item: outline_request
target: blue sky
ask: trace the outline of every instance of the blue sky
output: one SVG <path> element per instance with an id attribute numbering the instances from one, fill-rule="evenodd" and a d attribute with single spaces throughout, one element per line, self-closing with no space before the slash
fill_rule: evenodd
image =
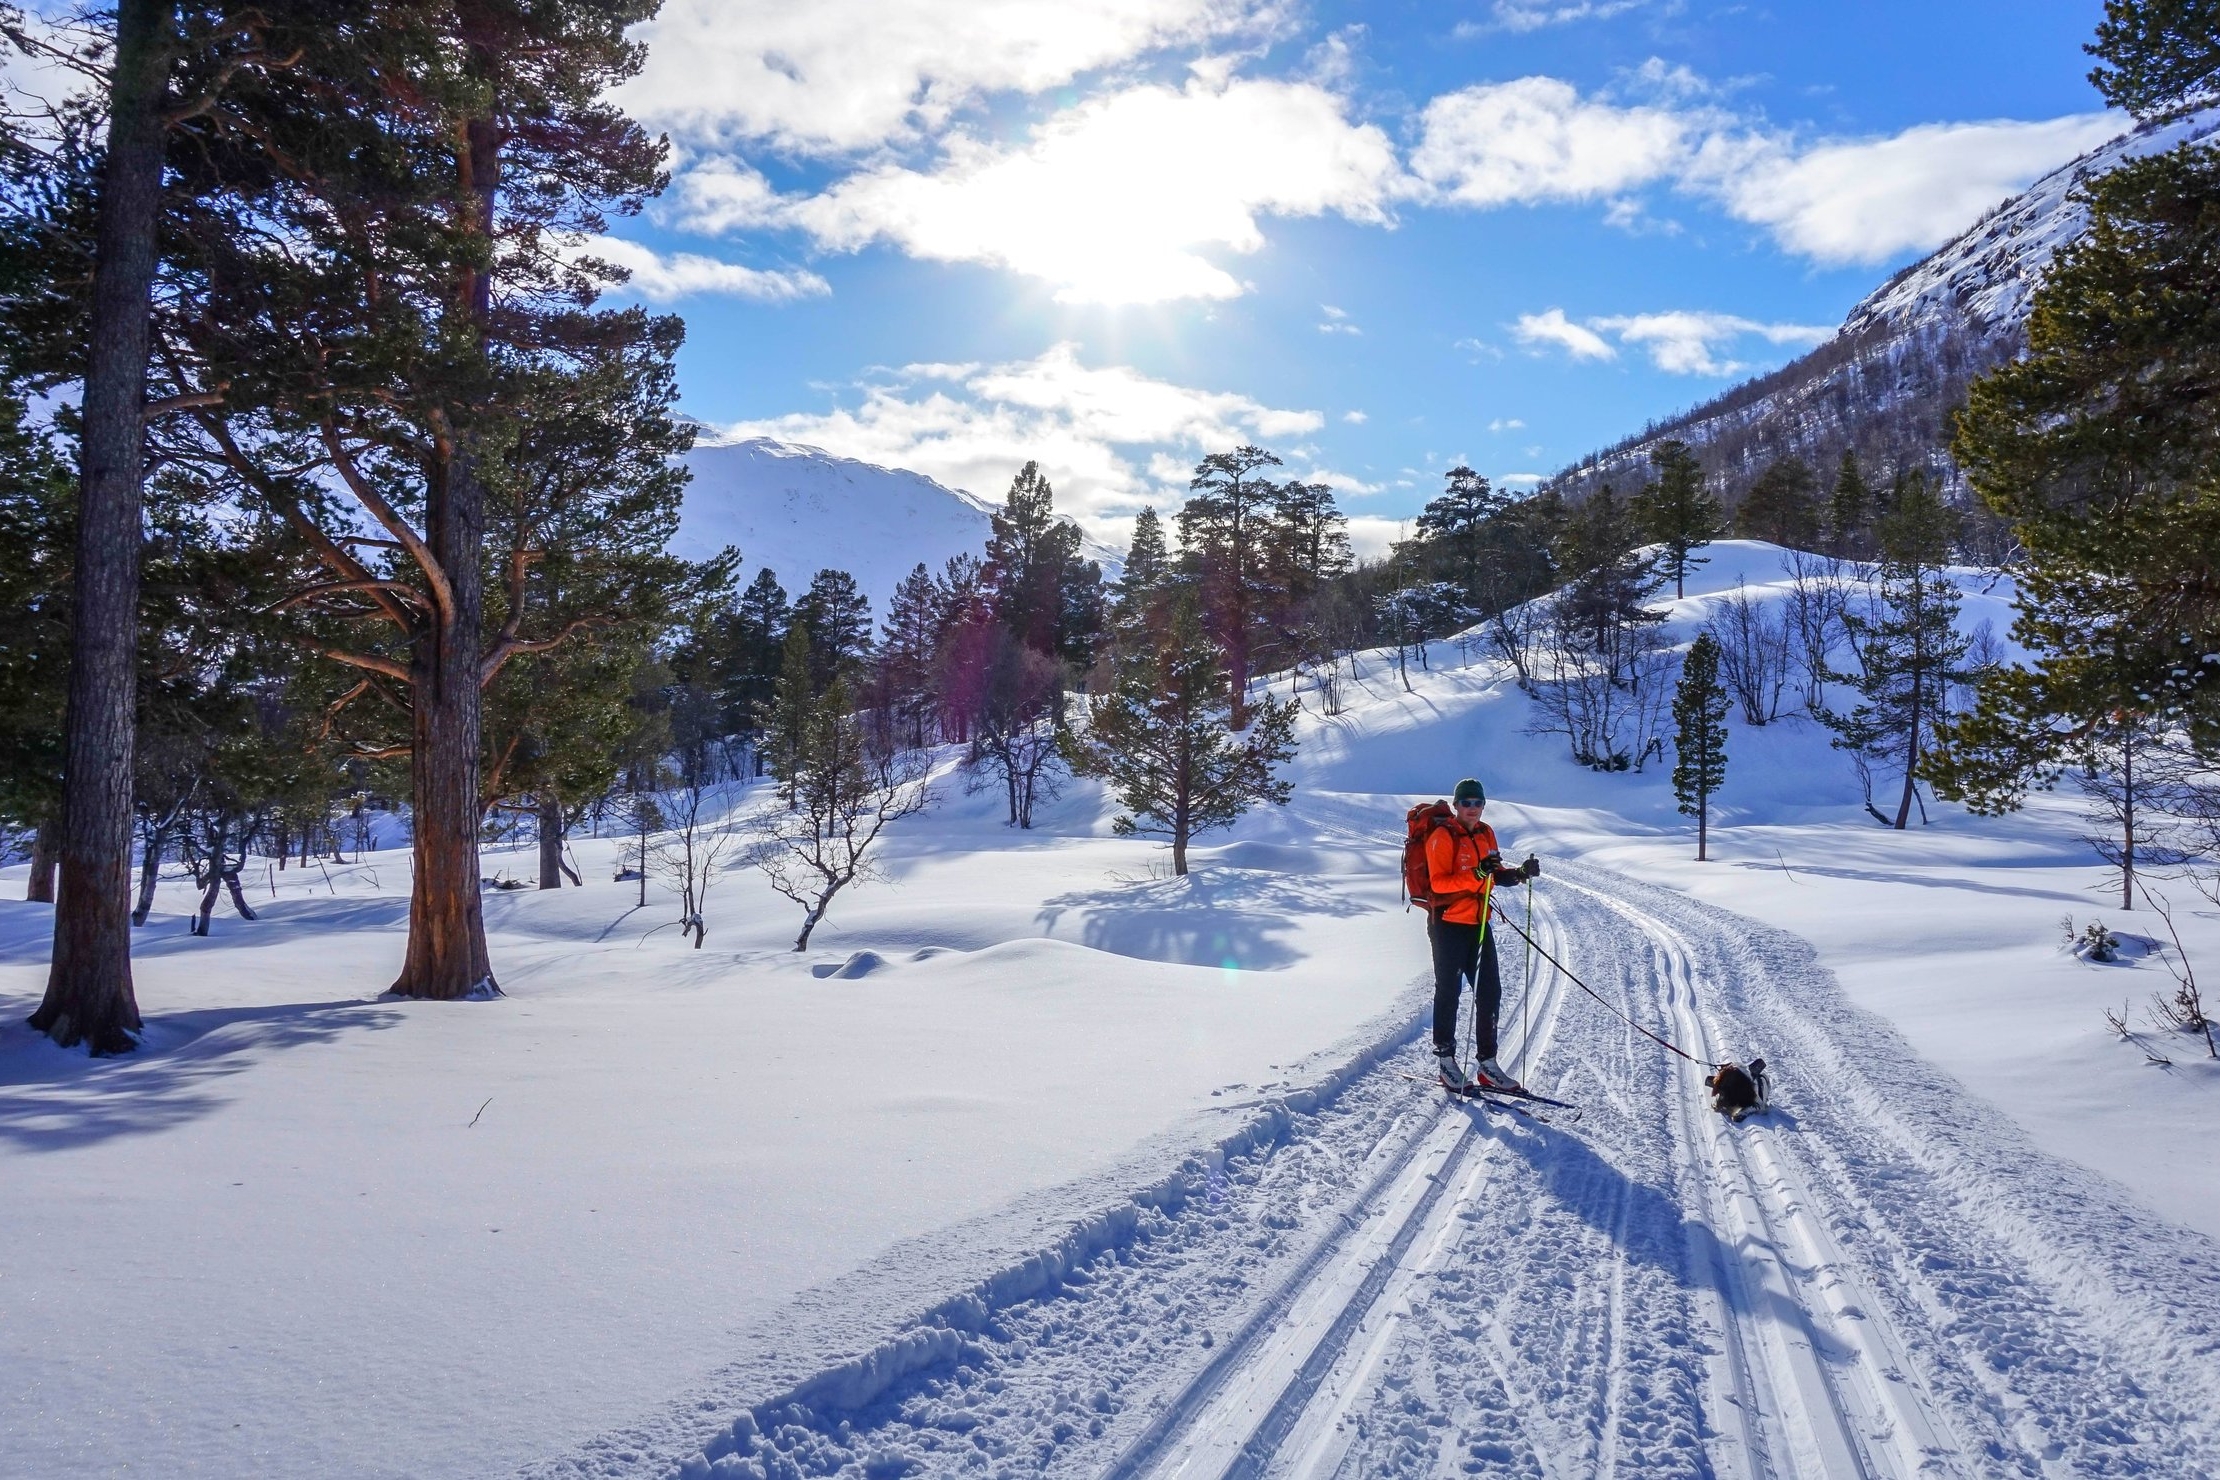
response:
<path id="1" fill-rule="evenodd" d="M 1171 504 L 1203 450 L 1255 439 L 1336 486 L 1369 545 L 1413 514 L 1460 459 L 1514 487 L 1809 347 L 1870 289 L 2039 174 L 2120 130 L 2083 80 L 2097 0 L 1714 5 L 1700 0 L 1524 0 L 1308 5 L 1270 0 L 812 0 L 667 0 L 627 106 L 679 146 L 673 190 L 601 250 L 636 267 L 635 292 L 688 318 L 684 405 L 713 427 L 814 443 L 996 496 L 1026 456 L 1048 468 L 1063 504 L 1113 540 L 1141 503 Z"/>

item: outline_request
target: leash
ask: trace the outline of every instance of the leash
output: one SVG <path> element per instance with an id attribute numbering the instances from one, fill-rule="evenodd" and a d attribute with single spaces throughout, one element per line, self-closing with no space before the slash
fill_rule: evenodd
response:
<path id="1" fill-rule="evenodd" d="M 1530 949 L 1539 955 L 1612 1014 L 1644 1036 L 1685 1060 L 1709 1068 L 1708 1062 L 1688 1053 L 1662 1036 L 1643 1026 L 1613 1004 L 1535 942 L 1530 934 L 1491 903 L 1491 912 L 1522 938 Z"/>

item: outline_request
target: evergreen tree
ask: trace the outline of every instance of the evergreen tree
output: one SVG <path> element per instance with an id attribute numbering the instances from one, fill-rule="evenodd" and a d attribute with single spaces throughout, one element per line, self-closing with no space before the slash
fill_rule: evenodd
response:
<path id="1" fill-rule="evenodd" d="M 1674 582 L 1676 599 L 1684 598 L 1686 574 L 1707 561 L 1691 553 L 1718 537 L 1725 521 L 1717 499 L 1708 489 L 1701 465 L 1687 444 L 1676 439 L 1663 442 L 1650 455 L 1657 477 L 1634 498 L 1632 507 L 1642 538 L 1662 546 L 1661 568 Z"/>
<path id="2" fill-rule="evenodd" d="M 1202 616 L 1207 629 L 1223 650 L 1234 728 L 1245 728 L 1248 722 L 1248 689 L 1260 622 L 1272 608 L 1273 589 L 1268 551 L 1281 492 L 1264 471 L 1281 465 L 1279 457 L 1259 447 L 1246 444 L 1229 452 L 1208 454 L 1197 466 L 1178 518 L 1183 558 L 1192 565 L 1198 584 Z"/>
<path id="3" fill-rule="evenodd" d="M 1607 484 L 1568 515 L 1559 543 L 1558 565 L 1568 579 L 1559 601 L 1561 620 L 1591 653 L 1617 653 L 1625 646 L 1616 639 L 1626 631 L 1662 622 L 1664 614 L 1643 605 L 1658 585 L 1656 566 L 1637 553 L 1639 534 L 1633 513 Z"/>
<path id="4" fill-rule="evenodd" d="M 796 785 L 806 766 L 811 738 L 821 707 L 809 632 L 798 620 L 790 626 L 782 646 L 782 665 L 771 696 L 758 718 L 763 761 L 779 784 L 780 795 L 793 805 Z"/>
<path id="5" fill-rule="evenodd" d="M 869 654 L 872 625 L 871 604 L 851 575 L 843 570 L 823 569 L 817 572 L 805 594 L 794 604 L 793 623 L 807 631 L 815 681 L 821 691 L 835 678 L 850 675 Z"/>
<path id="6" fill-rule="evenodd" d="M 1740 536 L 1794 549 L 1810 549 L 1819 533 L 1820 515 L 1816 497 L 1817 480 L 1810 466 L 1794 456 L 1774 460 L 1747 491 L 1735 513 L 1735 529 Z"/>
<path id="7" fill-rule="evenodd" d="M 2212 100 L 2220 74 L 2220 7 L 2207 0 L 2106 0 L 2104 18 L 2087 50 L 2101 60 L 2088 79 L 2111 104 L 2144 119 Z"/>
<path id="8" fill-rule="evenodd" d="M 1952 685 L 1962 685 L 1971 675 L 1961 667 L 1970 645 L 1955 629 L 1961 596 L 1946 570 L 1957 519 L 1922 474 L 1907 479 L 1892 511 L 1876 528 L 1881 547 L 1874 610 L 1844 617 L 1861 665 L 1856 674 L 1829 673 L 1830 679 L 1850 685 L 1861 698 L 1848 715 L 1824 709 L 1819 717 L 1837 732 L 1834 744 L 1857 757 L 1862 772 L 1875 762 L 1901 771 L 1902 790 L 1893 820 L 1866 802 L 1879 820 L 1900 830 L 1906 827 L 1935 727 L 1947 717 L 1945 700 Z"/>
<path id="9" fill-rule="evenodd" d="M 1067 747 L 1074 771 L 1104 777 L 1125 809 L 1112 823 L 1119 836 L 1152 835 L 1170 839 L 1175 875 L 1186 875 L 1188 843 L 1204 832 L 1229 825 L 1258 803 L 1285 804 L 1292 787 L 1273 770 L 1294 756 L 1293 718 L 1298 705 L 1266 696 L 1252 708 L 1246 733 L 1233 731 L 1226 659 L 1205 632 L 1192 599 L 1180 599 L 1170 613 L 1161 642 L 1123 656 L 1115 688 L 1088 701 L 1089 727 Z"/>
<path id="10" fill-rule="evenodd" d="M 558 0 L 525 8 L 476 0 L 460 7 L 386 6 L 368 23 L 312 39 L 250 99 L 259 147 L 285 161 L 251 200 L 199 213 L 180 231 L 179 270 L 201 287 L 202 310 L 163 323 L 162 360 L 197 404 L 201 444 L 324 570 L 298 609 L 326 656 L 356 673 L 355 699 L 376 695 L 408 712 L 414 858 L 408 948 L 394 992 L 438 999 L 496 990 L 478 898 L 485 689 L 514 657 L 583 638 L 590 628 L 504 630 L 499 547 L 488 547 L 500 500 L 531 475 L 531 429 L 560 411 L 619 423 L 611 443 L 647 459 L 682 437 L 665 416 L 677 327 L 637 309 L 595 310 L 594 298 L 625 273 L 562 246 L 603 231 L 609 211 L 634 212 L 662 185 L 665 149 L 604 100 L 642 61 L 625 31 L 653 11 L 649 0 Z"/>
<path id="11" fill-rule="evenodd" d="M 1674 702 L 1676 763 L 1671 778 L 1680 813 L 1696 817 L 1699 828 L 1699 862 L 1707 858 L 1709 800 L 1724 785 L 1727 761 L 1726 748 L 1729 696 L 1719 677 L 1720 647 L 1708 631 L 1698 636 L 1685 659 Z"/>
<path id="12" fill-rule="evenodd" d="M 1089 664 L 1100 627 L 1100 567 L 1081 556 L 1082 536 L 1076 524 L 1055 516 L 1052 485 L 1029 460 L 1014 479 L 1003 508 L 991 514 L 992 533 L 981 569 L 994 619 L 1032 650 L 1059 658 L 1082 673 Z"/>
<path id="13" fill-rule="evenodd" d="M 927 567 L 921 561 L 897 586 L 882 626 L 877 655 L 879 680 L 889 712 L 899 732 L 913 749 L 926 745 L 928 728 L 939 705 L 937 586 Z"/>
<path id="14" fill-rule="evenodd" d="M 793 617 L 788 598 L 773 569 L 766 567 L 755 573 L 720 626 L 719 639 L 722 650 L 716 669 L 716 679 L 728 722 L 735 731 L 754 734 L 762 707 L 769 702 L 784 660 L 784 646 Z"/>
<path id="15" fill-rule="evenodd" d="M 1444 492 L 1427 503 L 1416 522 L 1418 531 L 1446 557 L 1447 574 L 1458 583 L 1469 605 L 1476 610 L 1482 607 L 1484 575 L 1491 526 L 1510 502 L 1492 489 L 1489 479 L 1462 465 L 1448 471 Z"/>
<path id="16" fill-rule="evenodd" d="M 1110 606 L 1109 622 L 1119 643 L 1128 642 L 1141 628 L 1175 575 L 1160 520 L 1153 507 L 1144 507 L 1136 517 L 1127 557 Z"/>
<path id="17" fill-rule="evenodd" d="M 1870 525 L 1874 510 L 1873 494 L 1862 474 L 1856 454 L 1852 449 L 1844 448 L 1828 506 L 1827 527 L 1830 554 L 1845 557 L 1861 557 L 1869 548 Z"/>

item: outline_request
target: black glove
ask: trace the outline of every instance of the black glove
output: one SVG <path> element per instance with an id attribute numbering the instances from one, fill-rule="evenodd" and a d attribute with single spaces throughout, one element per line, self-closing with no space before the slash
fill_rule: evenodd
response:
<path id="1" fill-rule="evenodd" d="M 1541 866 L 1537 856 L 1530 854 L 1520 867 L 1519 871 L 1523 878 L 1529 881 L 1540 876 L 1541 872 Z"/>

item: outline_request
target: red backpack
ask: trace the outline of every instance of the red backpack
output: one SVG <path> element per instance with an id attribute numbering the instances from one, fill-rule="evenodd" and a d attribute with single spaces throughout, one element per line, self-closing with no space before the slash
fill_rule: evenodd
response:
<path id="1" fill-rule="evenodd" d="M 1431 873 L 1426 854 L 1426 841 L 1433 831 L 1450 823 L 1455 815 L 1447 799 L 1413 806 L 1406 816 L 1407 832 L 1402 855 L 1403 892 L 1407 901 L 1432 910 Z"/>

